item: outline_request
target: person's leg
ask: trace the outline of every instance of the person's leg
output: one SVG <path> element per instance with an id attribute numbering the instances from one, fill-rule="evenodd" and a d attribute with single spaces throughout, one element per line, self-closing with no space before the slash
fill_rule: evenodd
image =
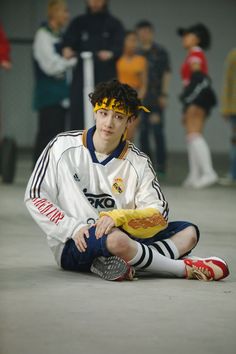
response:
<path id="1" fill-rule="evenodd" d="M 194 134 L 196 133 L 190 133 L 192 134 L 187 134 L 186 138 L 187 150 L 188 157 L 189 171 L 187 178 L 184 180 L 183 185 L 185 187 L 193 187 L 198 180 L 199 180 L 201 171 L 200 170 L 199 162 L 194 150 L 194 139 L 196 139 L 198 135 Z"/>
<path id="2" fill-rule="evenodd" d="M 172 276 L 181 278 L 207 280 L 219 280 L 225 277 L 229 274 L 228 268 L 226 263 L 220 259 L 212 257 L 207 259 L 202 259 L 180 258 L 187 255 L 194 248 L 198 241 L 199 237 L 199 232 L 197 227 L 191 223 L 183 222 L 175 222 L 169 224 L 168 228 L 151 239 L 137 241 L 128 237 L 126 234 L 117 229 L 108 236 L 107 241 L 107 247 L 111 254 L 115 255 L 123 259 L 131 266 L 138 270 L 139 269 L 151 272 L 158 275 Z"/>
<path id="3" fill-rule="evenodd" d="M 80 252 L 75 243 L 73 239 L 69 239 L 66 243 L 63 250 L 61 258 L 61 265 L 62 269 L 69 271 L 82 272 L 93 272 L 101 277 L 106 280 L 121 280 L 126 279 L 133 280 L 134 271 L 132 267 L 127 264 L 123 259 L 117 257 L 110 253 L 107 247 L 107 236 L 105 235 L 99 239 L 96 239 L 95 234 L 95 227 L 91 227 L 89 230 L 89 238 L 86 239 L 87 247 L 85 252 Z M 128 240 L 128 236 L 126 235 L 126 236 Z"/>
<path id="4" fill-rule="evenodd" d="M 78 67 L 74 70 L 72 82 L 70 92 L 70 102 L 69 119 L 69 129 L 72 130 L 82 130 L 85 128 L 84 115 L 83 89 L 83 78 L 82 63 L 79 63 Z"/>
<path id="5" fill-rule="evenodd" d="M 230 165 L 230 173 L 232 180 L 236 182 L 236 115 L 230 118 L 231 128 L 232 133 L 231 140 L 231 145 L 230 160 L 231 164 Z"/>
<path id="6" fill-rule="evenodd" d="M 146 112 L 142 112 L 140 115 L 141 120 L 140 125 L 140 136 L 139 134 L 140 144 L 141 150 L 151 158 L 151 153 L 149 139 L 150 141 L 149 123 L 149 117 L 147 113 Z"/>
<path id="7" fill-rule="evenodd" d="M 48 107 L 46 107 L 40 110 L 38 116 L 38 131 L 37 133 L 34 153 L 34 162 L 35 164 L 43 150 L 49 142 L 54 137 L 65 130 L 65 122 L 66 118 L 67 110 L 58 104 L 59 105 L 55 105 Z"/>
<path id="8" fill-rule="evenodd" d="M 140 269 L 144 269 L 153 273 L 171 276 L 193 278 L 193 269 L 198 271 L 198 275 L 200 279 L 209 280 L 217 280 L 228 275 L 228 269 L 226 264 L 222 260 L 217 260 L 217 265 L 212 258 L 204 261 L 211 262 L 211 267 L 207 266 L 203 261 L 197 260 L 197 266 L 192 267 L 191 259 L 176 259 L 189 253 L 196 244 L 199 236 L 197 227 L 189 223 L 179 222 L 169 224 L 165 233 L 163 232 L 150 240 L 146 240 L 146 244 L 138 242 L 119 229 L 115 228 L 108 236 L 104 235 L 100 239 L 96 239 L 95 234 L 95 227 L 89 228 L 89 237 L 86 241 L 87 247 L 85 252 L 80 252 L 72 239 L 67 242 L 64 248 L 61 259 L 61 265 L 63 269 L 80 272 L 91 270 L 106 280 L 114 280 L 128 278 L 133 279 L 132 268 Z M 211 277 L 204 279 L 206 267 Z M 161 255 L 159 248 L 163 249 Z"/>
<path id="9" fill-rule="evenodd" d="M 194 248 L 198 241 L 199 237 L 199 232 L 197 227 L 191 223 L 183 222 L 171 222 L 167 228 L 152 238 L 138 241 L 138 251 L 133 259 L 129 260 L 128 263 L 136 268 L 159 274 L 170 275 L 180 277 L 184 277 L 186 272 L 185 264 L 180 258 L 190 252 Z"/>
<path id="10" fill-rule="evenodd" d="M 165 235 L 166 238 L 170 237 L 168 241 L 163 241 L 162 246 L 158 240 L 164 236 L 161 234 L 159 239 L 157 234 L 157 236 L 148 240 L 137 241 L 129 237 L 124 233 L 117 229 L 110 234 L 107 239 L 107 247 L 111 254 L 115 255 L 125 260 L 130 265 L 136 269 L 140 269 L 155 273 L 180 277 L 184 277 L 186 273 L 186 268 L 183 260 L 178 260 L 178 258 L 188 253 L 196 245 L 198 237 L 198 232 L 196 228 L 188 223 L 184 223 L 179 228 L 174 225 L 170 226 Z"/>
<path id="11" fill-rule="evenodd" d="M 202 134 L 203 129 L 206 116 L 204 109 L 195 105 L 190 105 L 187 109 L 185 113 L 185 117 L 184 122 L 187 136 L 189 157 L 190 167 L 193 160 L 201 174 L 200 178 L 195 182 L 192 185 L 197 188 L 205 187 L 215 183 L 217 180 L 217 175 L 213 168 L 212 162 L 211 155 L 208 145 Z M 195 172 L 190 170 L 190 176 Z"/>
<path id="12" fill-rule="evenodd" d="M 155 154 L 157 165 L 157 172 L 165 174 L 166 170 L 166 142 L 164 132 L 164 117 L 163 112 L 158 111 L 160 112 L 155 112 L 151 113 L 150 118 L 150 127 L 153 132 L 155 143 Z"/>
<path id="13" fill-rule="evenodd" d="M 126 139 L 132 142 L 133 142 L 138 128 L 140 124 L 140 117 L 137 117 L 134 121 L 130 122 L 128 126 Z"/>
<path id="14" fill-rule="evenodd" d="M 93 261 L 95 258 L 103 256 L 104 257 L 108 257 L 112 255 L 107 248 L 106 243 L 107 237 L 106 235 L 101 238 L 97 240 L 95 236 L 95 227 L 91 227 L 89 230 L 89 237 L 90 238 L 86 239 L 87 244 L 86 252 L 80 252 L 75 243 L 73 239 L 69 239 L 66 243 L 63 250 L 61 258 L 61 267 L 65 270 L 80 272 L 89 271 Z"/>

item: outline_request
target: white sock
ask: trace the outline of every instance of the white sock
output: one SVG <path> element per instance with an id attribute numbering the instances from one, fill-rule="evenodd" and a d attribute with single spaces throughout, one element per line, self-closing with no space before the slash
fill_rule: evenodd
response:
<path id="1" fill-rule="evenodd" d="M 162 275 L 181 277 L 181 278 L 185 276 L 185 264 L 183 260 L 176 260 L 170 259 L 160 254 L 153 245 L 149 246 L 137 242 L 137 246 L 138 250 L 134 258 L 129 261 L 128 263 L 133 266 L 137 269 L 144 269 L 150 272 Z"/>
<path id="2" fill-rule="evenodd" d="M 216 174 L 213 168 L 212 162 L 211 155 L 210 151 L 205 139 L 204 138 L 201 134 L 194 134 L 193 137 L 190 142 L 192 151 L 193 151 L 195 162 L 196 160 L 198 165 L 201 170 L 201 174 L 204 175 L 211 175 Z"/>
<path id="3" fill-rule="evenodd" d="M 195 138 L 196 134 L 188 134 L 187 137 L 187 148 L 188 156 L 189 170 L 189 174 L 187 178 L 190 184 L 195 182 L 199 179 L 200 175 L 199 165 L 198 160 L 194 151 L 193 141 Z"/>
<path id="4" fill-rule="evenodd" d="M 153 246 L 159 253 L 168 258 L 173 259 L 178 259 L 180 256 L 179 252 L 177 248 L 171 239 L 166 239 L 164 240 L 155 242 L 150 246 Z"/>

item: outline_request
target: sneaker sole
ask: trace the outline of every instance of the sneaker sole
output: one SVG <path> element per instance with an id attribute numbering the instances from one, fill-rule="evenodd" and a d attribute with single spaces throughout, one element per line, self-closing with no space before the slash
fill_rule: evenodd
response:
<path id="1" fill-rule="evenodd" d="M 101 277 L 102 279 L 110 281 L 118 280 L 122 280 L 127 273 L 129 269 L 129 267 L 126 262 L 122 259 L 116 256 L 113 256 L 109 257 L 99 257 L 94 260 L 90 268 L 91 272 Z"/>

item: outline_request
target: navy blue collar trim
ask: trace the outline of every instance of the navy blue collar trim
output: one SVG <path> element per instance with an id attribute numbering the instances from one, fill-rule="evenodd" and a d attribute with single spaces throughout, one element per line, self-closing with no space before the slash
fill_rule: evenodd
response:
<path id="1" fill-rule="evenodd" d="M 126 145 L 126 140 L 122 141 L 122 138 L 116 149 L 104 160 L 99 162 L 96 156 L 95 152 L 95 148 L 93 142 L 93 135 L 96 129 L 96 126 L 94 126 L 87 131 L 86 142 L 87 148 L 89 149 L 92 160 L 95 163 L 99 163 L 103 165 L 105 165 L 114 158 L 119 158 Z"/>

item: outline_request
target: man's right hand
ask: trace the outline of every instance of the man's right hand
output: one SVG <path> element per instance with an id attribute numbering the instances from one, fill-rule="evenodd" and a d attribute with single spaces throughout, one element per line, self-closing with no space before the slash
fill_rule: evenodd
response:
<path id="1" fill-rule="evenodd" d="M 89 230 L 88 232 L 89 227 L 86 226 L 82 228 L 74 235 L 73 239 L 76 245 L 80 252 L 85 252 L 87 248 L 86 238 L 89 238 Z"/>
<path id="2" fill-rule="evenodd" d="M 63 57 L 66 59 L 70 59 L 76 56 L 76 53 L 71 49 L 73 48 L 68 47 L 64 47 L 62 51 Z"/>

